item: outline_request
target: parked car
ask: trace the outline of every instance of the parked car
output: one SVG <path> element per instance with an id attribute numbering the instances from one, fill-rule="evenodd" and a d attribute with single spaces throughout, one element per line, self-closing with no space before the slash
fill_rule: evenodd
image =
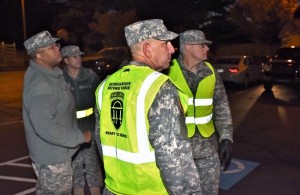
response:
<path id="1" fill-rule="evenodd" d="M 261 82 L 262 78 L 261 62 L 260 64 L 259 59 L 259 58 L 255 56 L 219 56 L 221 57 L 217 57 L 213 65 L 220 75 L 223 81 L 225 82 L 232 83 L 240 85 L 244 87 L 248 87 L 251 82 Z"/>
<path id="2" fill-rule="evenodd" d="M 94 55 L 88 56 L 83 57 L 83 60 L 82 65 L 89 68 L 93 69 L 100 77 L 102 79 L 118 70 L 122 62 L 129 61 L 131 57 L 130 51 L 128 47 L 108 47 L 102 49 Z"/>
<path id="3" fill-rule="evenodd" d="M 263 68 L 263 81 L 265 90 L 271 90 L 274 84 L 287 83 L 293 84 L 294 86 L 298 86 L 300 82 L 300 47 L 282 47 L 277 50 L 275 54 L 271 57 L 269 61 L 263 65 L 262 70 Z"/>

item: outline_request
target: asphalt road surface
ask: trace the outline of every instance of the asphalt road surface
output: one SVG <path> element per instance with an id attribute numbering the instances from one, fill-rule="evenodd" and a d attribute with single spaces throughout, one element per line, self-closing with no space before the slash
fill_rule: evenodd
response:
<path id="1" fill-rule="evenodd" d="M 246 90 L 228 88 L 227 92 L 232 112 L 234 125 L 234 159 L 231 165 L 231 169 L 222 174 L 222 178 L 220 191 L 219 195 L 300 195 L 300 91 L 285 85 L 275 86 L 272 93 L 266 93 L 261 85 L 255 85 Z M 0 152 L 1 156 L 0 161 L 0 195 L 8 195 L 15 194 L 22 195 L 35 193 L 35 177 L 31 167 L 31 163 L 29 158 L 24 136 L 24 132 L 21 113 L 21 99 L 22 83 L 24 71 L 15 71 L 11 72 L 0 72 Z"/>

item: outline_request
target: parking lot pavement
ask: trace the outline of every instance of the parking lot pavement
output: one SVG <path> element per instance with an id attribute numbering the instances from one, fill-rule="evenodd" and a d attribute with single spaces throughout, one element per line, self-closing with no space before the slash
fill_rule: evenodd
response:
<path id="1" fill-rule="evenodd" d="M 25 50 L 17 50 L 16 53 L 16 58 L 12 61 L 14 62 L 9 62 L 4 59 L 1 58 L 0 61 L 0 72 L 12 71 L 16 71 L 25 70 L 27 68 L 28 64 L 27 64 L 29 59 L 28 55 Z"/>
<path id="2" fill-rule="evenodd" d="M 35 186 L 36 180 L 32 170 L 31 163 L 29 157 L 30 156 L 25 156 L 4 162 L 0 162 L 0 181 L 1 179 L 0 186 L 0 194 L 7 195 L 13 194 L 20 195 L 25 195 L 34 194 L 35 190 Z"/>
<path id="3" fill-rule="evenodd" d="M 28 155 L 28 151 L 26 146 L 24 128 L 21 114 L 20 103 L 13 103 L 14 98 L 12 98 L 21 92 L 15 92 L 10 96 L 13 100 L 6 100 L 0 93 L 0 152 L 1 156 L 0 165 L 0 195 L 8 195 L 17 194 L 19 195 L 34 194 L 35 188 L 35 179 L 36 179 L 31 166 L 31 162 Z M 1 86 L 0 89 L 5 91 Z M 1 72 L 0 75 L 3 75 Z"/>

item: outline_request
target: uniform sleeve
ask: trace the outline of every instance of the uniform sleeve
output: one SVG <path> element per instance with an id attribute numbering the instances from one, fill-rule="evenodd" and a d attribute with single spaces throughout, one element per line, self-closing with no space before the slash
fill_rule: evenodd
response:
<path id="1" fill-rule="evenodd" d="M 32 94 L 28 99 L 28 110 L 30 121 L 35 129 L 35 133 L 44 140 L 54 145 L 63 147 L 72 148 L 76 147 L 84 142 L 84 136 L 82 132 L 75 125 L 74 129 L 67 128 L 59 123 L 57 115 L 56 105 L 59 100 L 57 94 L 52 92 L 52 86 L 47 83 L 41 83 L 31 92 Z M 76 118 L 74 117 L 73 121 L 76 125 Z"/>
<path id="2" fill-rule="evenodd" d="M 177 90 L 173 84 L 168 80 L 161 88 L 156 97 L 148 113 L 150 126 L 149 137 L 150 142 L 155 151 L 156 162 L 158 167 L 160 170 L 162 179 L 167 190 L 171 194 L 181 195 L 184 194 L 201 194 L 200 182 L 200 178 L 192 157 L 191 146 L 180 134 L 179 123 L 180 114 L 181 110 L 179 106 L 179 99 Z"/>
<path id="3" fill-rule="evenodd" d="M 95 137 L 94 135 L 95 139 L 99 153 L 101 157 L 103 156 L 101 144 L 100 135 L 100 127 L 99 123 L 100 119 L 100 114 L 98 110 L 97 106 L 95 106 L 95 118 L 96 116 L 95 121 L 96 121 L 95 124 L 95 133 L 94 131 Z"/>
<path id="4" fill-rule="evenodd" d="M 228 99 L 225 88 L 221 79 L 217 71 L 215 71 L 216 79 L 216 83 L 214 95 L 213 100 L 213 104 L 214 108 L 213 113 L 215 126 L 219 136 L 219 142 L 221 142 L 221 140 L 226 139 L 233 141 L 233 131 L 232 118 L 230 109 Z"/>

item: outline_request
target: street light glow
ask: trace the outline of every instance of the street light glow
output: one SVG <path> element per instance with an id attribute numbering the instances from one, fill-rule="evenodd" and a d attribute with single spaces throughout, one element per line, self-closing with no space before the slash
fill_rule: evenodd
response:
<path id="1" fill-rule="evenodd" d="M 24 41 L 25 41 L 27 36 L 26 33 L 26 26 L 25 11 L 25 5 L 24 0 L 21 0 L 22 10 L 22 15 L 23 25 L 23 29 Z"/>

